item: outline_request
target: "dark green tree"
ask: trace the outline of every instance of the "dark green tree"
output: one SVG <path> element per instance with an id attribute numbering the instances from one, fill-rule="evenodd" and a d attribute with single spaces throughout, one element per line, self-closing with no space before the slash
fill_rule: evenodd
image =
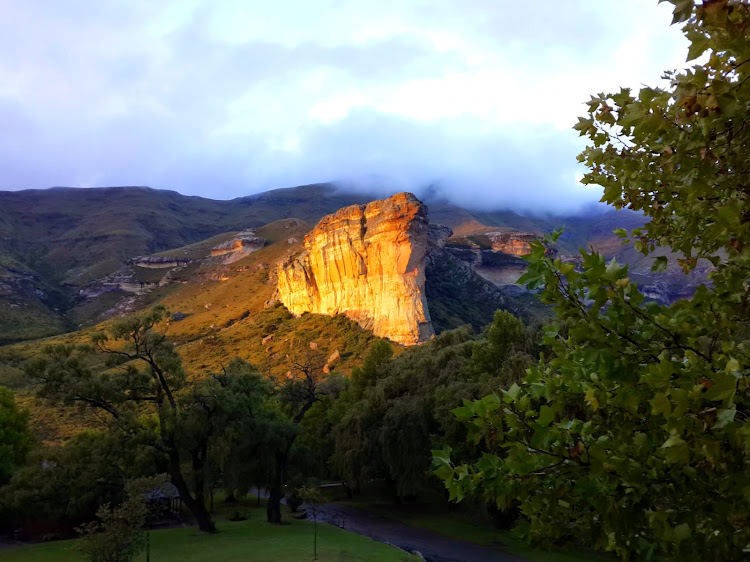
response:
<path id="1" fill-rule="evenodd" d="M 374 346 L 361 369 L 354 373 L 352 383 L 337 402 L 334 409 L 340 412 L 333 430 L 335 445 L 331 463 L 339 476 L 355 489 L 372 480 L 383 479 L 396 501 L 416 496 L 429 485 L 430 448 L 451 444 L 469 451 L 474 449 L 465 443 L 466 430 L 448 411 L 462 403 L 462 397 L 478 397 L 521 380 L 526 366 L 532 364 L 536 346 L 521 322 L 508 313 L 498 311 L 494 321 L 482 335 L 475 335 L 469 326 L 443 333 L 433 340 L 389 360 L 390 354 L 383 346 Z M 500 368 L 490 360 L 500 358 L 513 357 Z"/>
<path id="2" fill-rule="evenodd" d="M 299 427 L 309 410 L 326 396 L 336 396 L 344 385 L 340 377 L 334 374 L 327 375 L 324 371 L 325 359 L 321 353 L 305 348 L 304 352 L 298 350 L 287 358 L 287 375 L 274 378 L 280 404 L 286 414 L 289 423 L 286 429 L 278 432 L 277 448 L 274 453 L 274 461 L 271 481 L 269 483 L 269 495 L 267 507 L 267 522 L 281 524 L 281 503 L 288 478 L 292 448 L 299 434 Z"/>
<path id="3" fill-rule="evenodd" d="M 352 394 L 354 398 L 360 398 L 365 388 L 375 382 L 379 369 L 391 359 L 393 355 L 393 349 L 391 343 L 384 339 L 381 339 L 374 343 L 363 362 L 362 367 L 355 367 L 352 371 L 351 379 L 353 387 Z"/>
<path id="4" fill-rule="evenodd" d="M 100 505 L 107 503 L 114 505 L 122 502 L 125 480 L 145 474 L 152 474 L 160 470 L 159 459 L 152 449 L 140 446 L 127 436 L 110 432 L 85 431 L 77 435 L 63 444 L 35 448 L 29 455 L 24 466 L 17 471 L 7 485 L 0 489 L 0 504 L 12 513 L 18 524 L 35 519 L 48 519 L 64 524 L 78 525 L 92 519 Z"/>
<path id="5" fill-rule="evenodd" d="M 582 268 L 551 258 L 541 243 L 535 245 L 525 280 L 533 287 L 542 286 L 542 300 L 554 305 L 559 322 L 546 328 L 545 340 L 553 352 L 530 371 L 522 383 L 453 411 L 468 427 L 470 441 L 483 444 L 481 458 L 469 464 L 453 464 L 449 448 L 434 452 L 436 467 L 454 500 L 475 493 L 503 507 L 519 501 L 532 539 L 549 544 L 570 541 L 614 552 L 623 559 L 737 560 L 746 556 L 750 535 L 747 507 L 750 476 L 750 290 L 750 192 L 748 188 L 750 137 L 750 6 L 746 1 L 708 0 L 697 6 L 692 0 L 669 0 L 690 44 L 688 61 L 703 55 L 705 62 L 680 73 L 667 72 L 665 87 L 596 95 L 576 127 L 591 143 L 579 158 L 590 168 L 583 182 L 603 186 L 605 203 L 644 212 L 648 220 L 643 228 L 618 232 L 648 256 L 661 246 L 670 252 L 653 260 L 657 270 L 675 262 L 686 271 L 709 266 L 710 281 L 691 298 L 666 307 L 648 301 L 629 278 L 627 267 L 582 249 Z"/>
<path id="6" fill-rule="evenodd" d="M 130 562 L 146 547 L 146 535 L 144 527 L 152 513 L 152 507 L 149 501 L 149 494 L 158 489 L 168 480 L 166 475 L 151 476 L 125 482 L 125 501 L 114 507 L 104 503 L 97 511 L 96 519 L 79 527 L 78 531 L 81 537 L 74 547 L 92 562 Z"/>
<path id="7" fill-rule="evenodd" d="M 209 454 L 210 464 L 207 468 L 211 485 L 221 483 L 228 496 L 235 494 L 244 495 L 254 485 L 265 485 L 270 479 L 273 452 L 287 436 L 289 429 L 288 422 L 276 406 L 273 385 L 250 364 L 235 357 L 221 372 L 213 375 L 197 384 L 194 403 L 200 403 L 202 410 L 196 410 L 192 422 L 196 426 L 185 433 L 194 437 L 210 431 L 214 436 Z M 206 407 L 213 409 L 213 414 L 207 417 Z"/>
<path id="8" fill-rule="evenodd" d="M 8 482 L 13 473 L 21 467 L 33 445 L 34 441 L 29 429 L 29 412 L 19 408 L 16 403 L 12 392 L 4 387 L 0 387 L 0 486 Z"/>
<path id="9" fill-rule="evenodd" d="M 116 322 L 108 332 L 94 335 L 91 346 L 56 346 L 45 348 L 42 354 L 29 364 L 27 370 L 40 384 L 39 396 L 68 405 L 81 404 L 107 414 L 107 429 L 128 437 L 135 442 L 154 448 L 165 459 L 166 468 L 185 505 L 193 515 L 202 531 L 213 533 L 216 529 L 205 500 L 212 480 L 218 476 L 222 446 L 226 449 L 241 425 L 247 441 L 254 443 L 263 439 L 258 435 L 268 428 L 264 399 L 272 389 L 259 375 L 241 363 L 234 362 L 223 374 L 210 374 L 205 380 L 187 383 L 178 353 L 158 325 L 165 316 L 164 308 L 156 308 L 149 312 Z"/>

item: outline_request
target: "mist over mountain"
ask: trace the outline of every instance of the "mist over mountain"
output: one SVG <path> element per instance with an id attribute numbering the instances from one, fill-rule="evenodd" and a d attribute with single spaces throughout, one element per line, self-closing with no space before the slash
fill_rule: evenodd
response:
<path id="1" fill-rule="evenodd" d="M 377 2 L 335 3 L 284 2 L 279 6 L 269 4 L 168 0 L 157 5 L 130 3 L 101 5 L 95 9 L 70 1 L 53 6 L 37 0 L 4 1 L 0 29 L 0 113 L 4 134 L 0 142 L 0 189 L 13 190 L 54 186 L 143 185 L 224 200 L 292 185 L 339 181 L 354 186 L 377 184 L 379 196 L 406 190 L 425 198 L 425 186 L 438 185 L 449 202 L 470 209 L 509 209 L 524 214 L 572 214 L 600 198 L 600 190 L 577 184 L 582 171 L 575 158 L 583 146 L 572 127 L 591 93 L 658 81 L 663 69 L 683 65 L 684 37 L 669 26 L 670 8 L 648 0 L 621 2 L 580 1 L 573 10 L 565 3 L 546 0 L 536 3 L 533 19 L 521 3 L 446 2 L 381 4 Z"/>
<path id="2" fill-rule="evenodd" d="M 134 259 L 201 243 L 202 253 L 240 231 L 260 228 L 280 220 L 293 219 L 306 226 L 285 237 L 298 237 L 325 216 L 348 206 L 391 196 L 396 190 L 387 188 L 381 177 L 360 183 L 315 184 L 274 190 L 229 200 L 218 200 L 145 187 L 57 188 L 42 190 L 0 191 L 0 311 L 0 340 L 26 339 L 67 331 L 97 320 L 113 303 L 111 293 L 100 299 L 100 287 L 120 286 L 121 270 Z M 575 254 L 579 246 L 595 243 L 603 246 L 609 255 L 624 255 L 612 232 L 615 227 L 636 227 L 643 219 L 634 212 L 592 209 L 588 212 L 572 214 L 523 214 L 507 209 L 493 209 L 489 203 L 478 200 L 466 208 L 451 202 L 446 186 L 432 183 L 417 193 L 429 210 L 429 222 L 450 227 L 458 237 L 480 235 L 500 229 L 542 235 L 562 226 L 567 230 L 557 245 L 562 253 Z M 144 270 L 126 283 L 151 283 L 162 277 Z M 636 264 L 639 256 L 632 252 L 627 257 Z"/>

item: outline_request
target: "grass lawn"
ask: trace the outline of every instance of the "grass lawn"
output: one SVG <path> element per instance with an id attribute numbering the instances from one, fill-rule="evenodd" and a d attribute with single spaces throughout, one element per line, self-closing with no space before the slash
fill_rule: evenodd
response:
<path id="1" fill-rule="evenodd" d="M 215 535 L 206 535 L 198 532 L 196 528 L 178 528 L 151 532 L 151 560 L 155 562 L 218 562 L 265 561 L 281 562 L 308 561 L 313 560 L 313 526 L 312 522 L 287 519 L 282 526 L 269 525 L 265 520 L 265 511 L 261 508 L 242 509 L 242 513 L 247 511 L 251 517 L 245 522 L 228 522 L 219 518 L 218 527 L 220 532 Z M 320 561 L 361 561 L 386 562 L 414 561 L 418 559 L 395 548 L 331 526 L 318 523 L 318 555 Z M 76 541 L 60 541 L 26 546 L 0 551 L 0 562 L 64 562 L 85 560 L 80 554 L 70 549 Z M 146 561 L 145 551 L 134 562 Z"/>
<path id="2" fill-rule="evenodd" d="M 527 559 L 534 562 L 609 562 L 611 558 L 578 551 L 549 551 L 534 549 L 518 539 L 509 531 L 501 531 L 493 528 L 488 516 L 480 510 L 474 511 L 461 506 L 454 511 L 449 511 L 444 503 L 425 503 L 394 505 L 391 501 L 365 498 L 339 502 L 369 511 L 385 518 L 401 522 L 412 526 L 430 530 L 443 535 L 485 546 L 498 547 L 507 552 Z"/>

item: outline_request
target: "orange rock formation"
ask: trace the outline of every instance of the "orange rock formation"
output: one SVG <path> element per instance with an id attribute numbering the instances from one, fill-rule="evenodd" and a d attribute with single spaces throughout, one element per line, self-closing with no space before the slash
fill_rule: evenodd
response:
<path id="1" fill-rule="evenodd" d="M 277 266 L 279 299 L 294 315 L 309 312 L 331 315 L 342 313 L 377 335 L 405 345 L 414 345 L 434 336 L 424 292 L 426 256 L 428 241 L 427 209 L 413 194 L 399 193 L 387 199 L 347 207 L 323 218 L 315 228 L 305 236 L 300 249 Z"/>
<path id="2" fill-rule="evenodd" d="M 239 233 L 233 238 L 212 248 L 210 253 L 211 257 L 216 257 L 230 255 L 229 259 L 225 260 L 225 263 L 231 263 L 238 260 L 247 255 L 264 247 L 266 240 L 255 236 L 254 230 L 247 230 Z"/>
<path id="3" fill-rule="evenodd" d="M 508 254 L 517 255 L 525 255 L 531 253 L 531 248 L 530 243 L 540 238 L 538 235 L 526 232 L 514 232 L 510 233 L 496 232 L 491 232 L 486 234 L 492 243 L 492 249 L 498 251 Z"/>

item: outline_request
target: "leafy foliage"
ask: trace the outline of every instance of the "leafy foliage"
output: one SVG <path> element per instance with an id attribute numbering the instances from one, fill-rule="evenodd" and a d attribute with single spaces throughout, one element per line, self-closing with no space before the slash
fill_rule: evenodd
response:
<path id="1" fill-rule="evenodd" d="M 385 343 L 374 346 L 361 369 L 354 372 L 351 384 L 334 406 L 332 433 L 334 440 L 332 463 L 336 474 L 355 489 L 375 478 L 383 478 L 390 486 L 389 492 L 399 499 L 416 495 L 428 485 L 431 447 L 441 446 L 446 442 L 457 445 L 465 440 L 465 431 L 447 411 L 460 405 L 463 397 L 477 397 L 520 380 L 536 352 L 533 331 L 525 329 L 519 320 L 505 311 L 498 311 L 486 335 L 476 337 L 469 326 L 441 334 L 433 340 L 389 360 Z M 511 355 L 517 358 L 487 372 L 484 366 L 490 357 Z"/>
<path id="2" fill-rule="evenodd" d="M 627 267 L 582 249 L 582 268 L 549 257 L 543 244 L 535 244 L 525 281 L 532 287 L 543 287 L 542 299 L 554 305 L 559 323 L 546 328 L 545 342 L 553 352 L 530 370 L 522 383 L 453 411 L 468 427 L 470 440 L 482 444 L 483 456 L 471 464 L 453 464 L 450 448 L 434 451 L 435 468 L 456 501 L 476 493 L 502 507 L 517 501 L 528 522 L 528 537 L 548 544 L 572 541 L 617 553 L 621 558 L 740 559 L 750 542 L 750 521 L 747 517 L 750 442 L 749 349 L 750 194 L 746 183 L 750 142 L 747 107 L 750 100 L 750 6 L 744 1 L 710 0 L 697 7 L 691 0 L 671 0 L 690 44 L 688 60 L 704 55 L 706 62 L 681 73 L 667 73 L 668 89 L 643 87 L 636 96 L 628 89 L 591 98 L 588 116 L 575 127 L 592 142 L 579 158 L 590 168 L 583 182 L 602 185 L 606 203 L 643 212 L 650 220 L 640 229 L 619 232 L 647 256 L 663 245 L 681 256 L 679 266 L 690 272 L 704 259 L 712 265 L 711 286 L 702 286 L 692 299 L 667 307 L 648 302 L 628 276 Z M 660 257 L 654 267 L 665 267 L 668 258 Z"/>
<path id="3" fill-rule="evenodd" d="M 265 404 L 272 387 L 243 361 L 234 361 L 220 374 L 211 374 L 203 381 L 191 382 L 186 380 L 179 355 L 164 333 L 156 325 L 163 320 L 166 310 L 157 307 L 147 313 L 115 323 L 108 334 L 96 334 L 92 339 L 92 346 L 51 346 L 28 365 L 28 373 L 40 382 L 39 396 L 64 404 L 82 404 L 107 415 L 106 429 L 124 436 L 143 446 L 153 448 L 162 458 L 182 500 L 195 517 L 201 530 L 214 533 L 215 526 L 205 503 L 208 489 L 221 473 L 227 458 L 226 451 L 233 446 L 247 455 L 265 443 L 266 436 L 276 434 L 274 427 L 283 421 Z M 101 357 L 108 358 L 103 369 Z"/>
<path id="4" fill-rule="evenodd" d="M 33 439 L 29 431 L 29 412 L 19 409 L 15 402 L 12 392 L 4 387 L 0 387 L 0 485 L 5 484 L 16 470 L 23 465 L 26 457 L 33 444 Z"/>
<path id="5" fill-rule="evenodd" d="M 116 504 L 122 501 L 122 493 L 126 479 L 154 473 L 161 467 L 152 450 L 142 448 L 123 436 L 110 432 L 105 433 L 89 431 L 80 433 L 65 444 L 37 448 L 31 452 L 25 465 L 14 474 L 9 484 L 0 489 L 0 507 L 9 510 L 19 524 L 35 519 L 46 519 L 77 525 L 93 518 L 99 506 L 105 503 Z"/>
<path id="6" fill-rule="evenodd" d="M 281 524 L 281 500 L 283 496 L 283 487 L 287 484 L 291 454 L 298 434 L 298 427 L 312 408 L 325 399 L 331 399 L 337 395 L 345 383 L 342 379 L 333 373 L 328 374 L 325 368 L 327 364 L 325 358 L 319 351 L 307 347 L 303 350 L 293 349 L 287 357 L 287 365 L 289 369 L 285 377 L 276 377 L 275 382 L 280 405 L 288 416 L 289 430 L 277 443 L 274 452 L 274 462 L 273 475 L 269 484 L 269 498 L 267 508 L 267 518 L 270 523 Z"/>
<path id="7" fill-rule="evenodd" d="M 145 548 L 145 533 L 143 528 L 149 518 L 150 510 L 148 495 L 167 481 L 166 475 L 158 475 L 153 477 L 141 478 L 126 483 L 126 499 L 116 508 L 104 503 L 97 511 L 97 521 L 91 521 L 78 528 L 81 538 L 76 544 L 76 550 L 82 553 L 92 562 L 129 562 Z"/>

